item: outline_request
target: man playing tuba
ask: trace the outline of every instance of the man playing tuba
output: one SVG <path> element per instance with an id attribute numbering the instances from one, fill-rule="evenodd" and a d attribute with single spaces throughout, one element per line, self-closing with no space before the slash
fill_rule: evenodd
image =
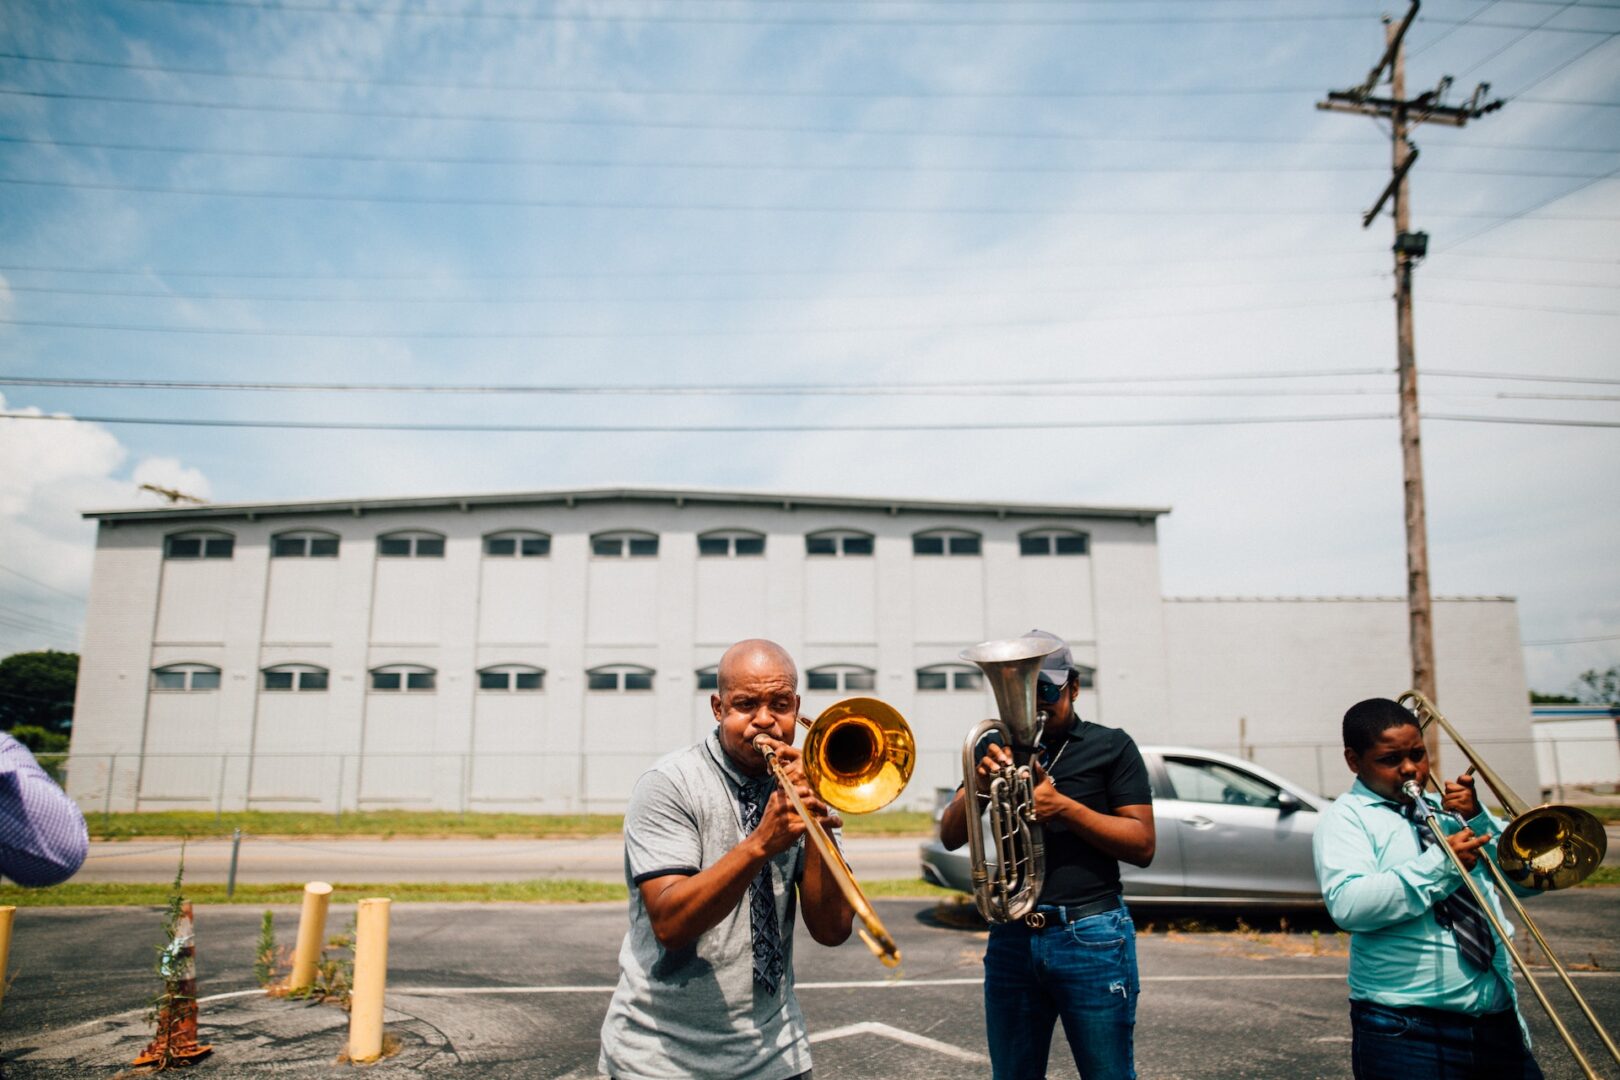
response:
<path id="1" fill-rule="evenodd" d="M 1075 711 L 1080 675 L 1068 646 L 1053 635 L 1034 630 L 1057 645 L 1041 662 L 1036 689 L 1040 709 L 1047 717 L 1034 767 L 1034 812 L 1044 843 L 1045 874 L 1035 909 L 1020 919 L 992 926 L 985 956 L 984 994 L 988 1042 L 995 1080 L 1044 1078 L 1055 1024 L 1060 1016 L 1078 1069 L 1086 1080 L 1134 1079 L 1133 1038 L 1138 982 L 1133 923 L 1122 901 L 1118 860 L 1147 867 L 1156 849 L 1148 772 L 1133 740 L 1123 731 L 1080 720 Z M 942 844 L 953 850 L 967 841 L 967 801 L 961 788 L 940 818 Z M 1013 758 L 1006 746 L 989 742 L 976 770 L 982 783 Z"/>

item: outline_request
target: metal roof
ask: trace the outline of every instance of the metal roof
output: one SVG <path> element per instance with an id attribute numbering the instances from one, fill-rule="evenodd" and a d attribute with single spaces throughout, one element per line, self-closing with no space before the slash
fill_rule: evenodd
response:
<path id="1" fill-rule="evenodd" d="M 993 502 L 781 493 L 695 488 L 605 487 L 540 491 L 383 498 L 335 499 L 247 503 L 225 503 L 86 511 L 82 516 L 108 523 L 243 518 L 298 515 L 341 514 L 360 516 L 369 512 L 450 508 L 468 511 L 476 507 L 547 505 L 617 502 L 766 506 L 789 510 L 799 508 L 839 508 L 899 514 L 955 514 L 1006 517 L 1089 517 L 1149 521 L 1170 512 L 1168 507 L 1150 507 L 998 501 Z"/>

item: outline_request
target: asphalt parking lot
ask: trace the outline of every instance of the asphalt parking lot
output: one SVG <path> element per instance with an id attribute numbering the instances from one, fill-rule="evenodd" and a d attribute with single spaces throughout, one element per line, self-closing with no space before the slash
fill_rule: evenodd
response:
<path id="1" fill-rule="evenodd" d="M 595 1077 L 597 1031 L 613 984 L 625 917 L 621 903 L 573 906 L 436 904 L 396 905 L 391 936 L 387 1029 L 400 1041 L 399 1053 L 366 1070 L 373 1077 L 408 1076 L 430 1070 L 471 1077 Z M 1225 932 L 1196 932 L 1182 923 L 1199 912 L 1138 911 L 1143 992 L 1139 1007 L 1138 1068 L 1142 1077 L 1349 1077 L 1344 944 L 1321 915 L 1297 915 L 1287 933 L 1244 930 L 1225 916 Z M 879 900 L 875 905 L 906 953 L 899 977 L 894 979 L 856 941 L 831 951 L 800 937 L 796 945 L 800 997 L 811 1028 L 818 1078 L 975 1077 L 987 1076 L 980 997 L 982 929 L 941 917 L 929 900 Z M 144 1009 L 158 985 L 152 967 L 160 931 L 156 909 L 20 909 L 12 953 L 13 984 L 0 1013 L 0 1040 L 9 1077 L 115 1076 L 136 1055 L 149 1035 Z M 203 1039 L 216 1047 L 198 1071 L 223 1076 L 326 1076 L 350 1072 L 336 1061 L 345 1041 L 346 1017 L 339 1009 L 267 999 L 254 989 L 251 970 L 260 911 L 238 907 L 199 907 L 196 914 Z M 1543 928 L 1569 965 L 1581 967 L 1580 984 L 1607 1025 L 1620 1024 L 1620 890 L 1582 889 L 1538 899 Z M 1580 1075 L 1533 1003 L 1526 1010 L 1549 1078 Z M 282 943 L 294 937 L 296 911 L 276 908 Z M 1058 1037 L 1051 1076 L 1075 1077 Z M 328 926 L 341 930 L 353 910 L 337 907 Z"/>

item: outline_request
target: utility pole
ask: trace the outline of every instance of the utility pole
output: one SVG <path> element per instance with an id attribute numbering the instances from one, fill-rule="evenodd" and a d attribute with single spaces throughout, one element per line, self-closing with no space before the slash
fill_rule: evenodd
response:
<path id="1" fill-rule="evenodd" d="M 1490 84 L 1480 82 L 1467 102 L 1457 107 L 1442 104 L 1453 80 L 1443 76 L 1434 89 L 1406 99 L 1404 38 L 1418 12 L 1422 0 L 1411 0 L 1411 7 L 1399 24 L 1385 16 L 1386 51 L 1359 87 L 1330 93 L 1316 108 L 1390 120 L 1392 178 L 1371 209 L 1362 216 L 1363 229 L 1371 225 L 1387 201 L 1392 203 L 1400 431 L 1403 466 L 1410 647 L 1413 686 L 1432 701 L 1437 701 L 1415 353 L 1412 302 L 1412 271 L 1426 254 L 1428 235 L 1410 230 L 1409 173 L 1420 155 L 1408 132 L 1419 123 L 1432 122 L 1458 127 L 1502 107 L 1503 100 L 1485 101 Z M 1438 765 L 1438 732 L 1432 724 L 1426 735 L 1430 757 Z M 1387 71 L 1390 85 L 1389 97 L 1372 96 Z"/>

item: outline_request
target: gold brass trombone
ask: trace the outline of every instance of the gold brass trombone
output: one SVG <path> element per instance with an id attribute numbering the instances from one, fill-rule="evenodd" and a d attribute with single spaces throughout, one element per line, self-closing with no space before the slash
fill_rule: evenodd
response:
<path id="1" fill-rule="evenodd" d="M 909 725 L 896 709 L 873 698 L 850 698 L 826 708 L 813 723 L 799 716 L 799 723 L 809 728 L 800 758 L 811 789 L 825 803 L 847 813 L 867 813 L 887 805 L 903 791 L 916 765 L 915 743 Z M 900 951 L 858 885 L 842 855 L 798 795 L 768 738 L 760 735 L 753 743 L 807 827 L 806 831 L 862 925 L 859 934 L 873 954 L 892 968 L 900 963 Z"/>
<path id="2" fill-rule="evenodd" d="M 1487 766 L 1431 702 L 1416 689 L 1403 694 L 1397 701 L 1415 713 L 1421 731 L 1435 723 L 1447 734 L 1498 799 L 1511 819 L 1497 839 L 1497 860 L 1484 859 L 1499 888 L 1538 945 L 1611 1056 L 1620 1064 L 1620 1051 L 1513 892 L 1512 886 L 1546 892 L 1578 884 L 1601 864 L 1608 844 L 1604 828 L 1594 815 L 1575 806 L 1549 804 L 1531 808 Z M 1424 800 L 1416 781 L 1409 781 L 1402 788 L 1424 814 L 1440 848 L 1446 852 L 1514 963 L 1587 1077 L 1596 1080 L 1598 1076 L 1511 941 L 1480 888 L 1447 843 L 1435 810 Z M 1438 793 L 1444 792 L 1432 771 L 1428 780 Z"/>

